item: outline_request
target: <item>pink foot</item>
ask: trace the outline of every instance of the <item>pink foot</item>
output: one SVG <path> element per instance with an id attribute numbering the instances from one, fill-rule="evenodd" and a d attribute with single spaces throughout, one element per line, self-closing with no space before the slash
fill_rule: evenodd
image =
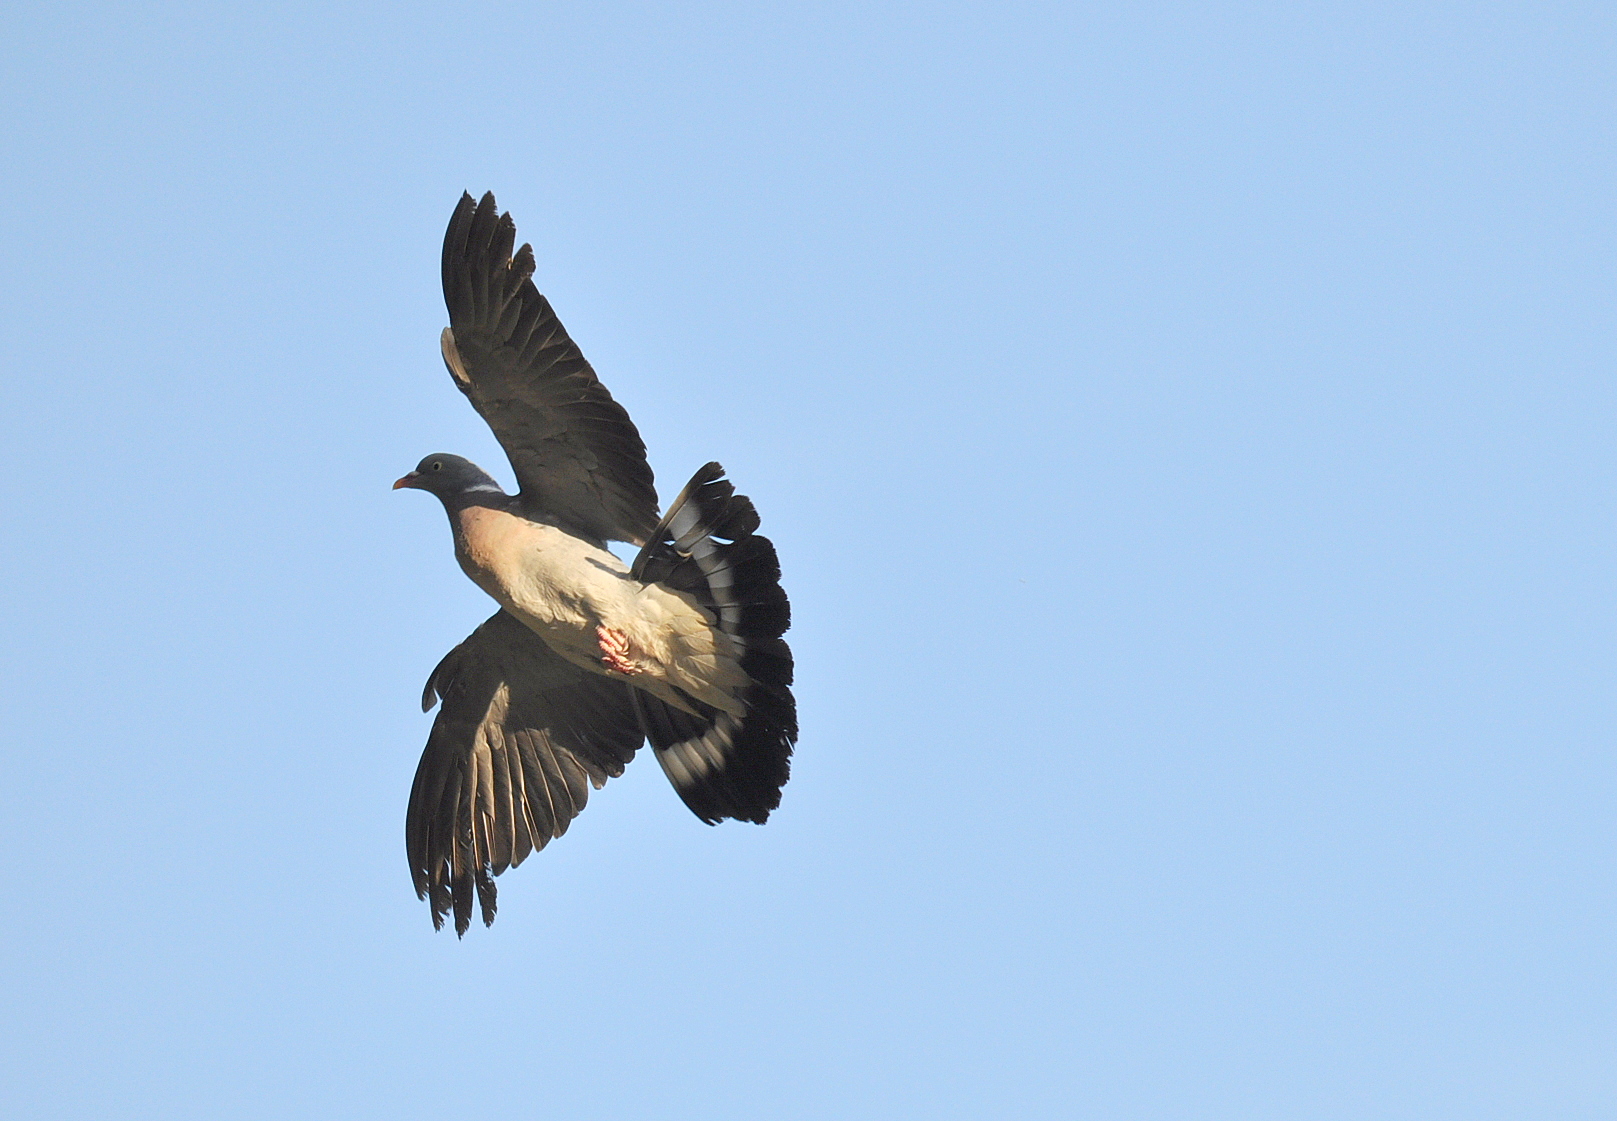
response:
<path id="1" fill-rule="evenodd" d="M 630 646 L 626 633 L 598 625 L 596 630 L 599 646 L 603 654 L 601 661 L 608 669 L 625 674 L 637 674 L 642 671 L 635 663 L 629 660 Z"/>

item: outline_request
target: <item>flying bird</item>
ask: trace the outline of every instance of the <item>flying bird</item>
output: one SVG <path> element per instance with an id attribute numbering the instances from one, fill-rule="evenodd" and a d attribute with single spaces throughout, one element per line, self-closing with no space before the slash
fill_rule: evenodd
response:
<path id="1" fill-rule="evenodd" d="M 393 485 L 433 493 L 447 512 L 459 565 L 501 608 L 444 657 L 426 681 L 422 710 L 441 702 L 414 779 L 406 822 L 407 853 L 417 895 L 428 902 L 435 929 L 452 913 L 458 936 L 470 925 L 474 895 L 486 926 L 496 917 L 496 877 L 565 832 L 594 788 L 619 775 L 647 739 L 680 798 L 705 823 L 734 819 L 762 824 L 779 804 L 797 734 L 792 655 L 784 639 L 790 613 L 776 556 L 749 498 L 738 494 L 716 462 L 701 467 L 661 516 L 643 441 L 625 409 L 611 397 L 532 281 L 535 264 L 530 244 L 515 249 L 516 225 L 488 193 L 478 202 L 463 194 L 442 246 L 442 282 L 450 323 L 441 336 L 442 357 L 454 382 L 490 426 L 511 462 L 520 492 L 509 496 L 482 468 L 455 454 L 430 454 Z M 606 548 L 611 540 L 640 548 L 628 566 Z"/>

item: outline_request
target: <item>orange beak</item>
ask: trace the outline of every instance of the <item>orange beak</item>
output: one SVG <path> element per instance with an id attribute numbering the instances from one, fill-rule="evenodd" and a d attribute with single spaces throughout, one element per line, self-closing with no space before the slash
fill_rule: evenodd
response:
<path id="1" fill-rule="evenodd" d="M 403 488 L 415 488 L 420 477 L 419 472 L 413 471 L 393 482 L 392 489 L 396 490 Z"/>

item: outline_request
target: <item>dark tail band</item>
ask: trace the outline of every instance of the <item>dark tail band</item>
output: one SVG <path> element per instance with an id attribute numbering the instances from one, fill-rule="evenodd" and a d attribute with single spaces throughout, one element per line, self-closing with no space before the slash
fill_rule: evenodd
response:
<path id="1" fill-rule="evenodd" d="M 792 692 L 793 660 L 783 636 L 790 623 L 789 603 L 780 583 L 780 569 L 772 542 L 756 533 L 760 520 L 749 498 L 737 494 L 718 463 L 708 463 L 695 474 L 670 507 L 632 566 L 632 576 L 686 593 L 714 614 L 720 628 L 742 648 L 740 663 L 750 680 L 742 698 L 746 711 L 740 718 L 687 698 L 696 715 L 675 708 L 639 690 L 634 690 L 640 721 L 662 767 L 687 807 L 710 825 L 728 817 L 762 824 L 779 804 L 798 730 Z"/>

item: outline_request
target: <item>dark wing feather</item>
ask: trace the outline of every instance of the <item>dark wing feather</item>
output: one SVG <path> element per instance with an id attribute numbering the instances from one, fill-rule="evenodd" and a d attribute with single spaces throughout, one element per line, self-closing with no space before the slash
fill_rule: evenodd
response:
<path id="1" fill-rule="evenodd" d="M 627 684 L 583 670 L 564 660 L 515 618 L 501 610 L 445 657 L 428 680 L 423 708 L 443 699 L 415 776 L 406 823 L 407 849 L 417 895 L 429 901 L 435 928 L 453 910 L 458 935 L 468 928 L 475 894 L 486 925 L 494 920 L 496 897 L 493 878 L 563 833 L 587 800 L 589 788 L 621 774 L 643 740 Z"/>
<path id="2" fill-rule="evenodd" d="M 492 192 L 478 203 L 463 194 L 446 232 L 442 263 L 443 287 L 451 324 L 442 337 L 444 359 L 456 383 L 493 430 L 510 459 L 528 512 L 556 519 L 594 539 L 643 543 L 658 520 L 655 490 L 642 439 L 626 411 L 611 397 L 531 280 L 535 259 L 527 243 L 512 254 L 516 233 L 510 214 L 499 214 Z"/>

